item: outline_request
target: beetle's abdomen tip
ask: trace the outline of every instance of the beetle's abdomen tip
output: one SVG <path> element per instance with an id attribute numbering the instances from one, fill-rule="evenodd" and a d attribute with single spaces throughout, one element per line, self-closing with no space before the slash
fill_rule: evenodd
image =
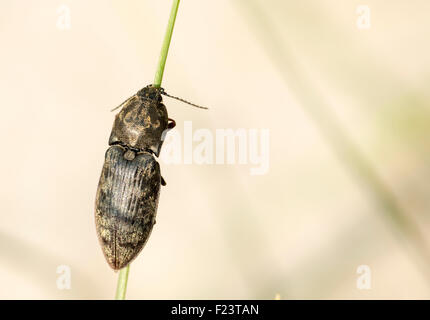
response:
<path id="1" fill-rule="evenodd" d="M 103 248 L 104 254 L 107 262 L 111 268 L 115 271 L 117 271 L 126 267 L 130 264 L 133 259 L 137 256 L 138 252 L 130 252 L 130 254 L 126 257 L 119 256 L 115 256 L 115 253 L 110 250 L 110 248 Z"/>
<path id="2" fill-rule="evenodd" d="M 111 261 L 107 260 L 109 265 L 114 271 L 118 271 L 126 267 L 131 263 L 129 262 L 125 263 L 121 263 L 117 261 Z"/>

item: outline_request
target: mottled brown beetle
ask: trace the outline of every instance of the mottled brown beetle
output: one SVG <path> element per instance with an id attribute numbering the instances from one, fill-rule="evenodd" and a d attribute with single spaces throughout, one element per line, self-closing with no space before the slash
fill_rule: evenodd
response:
<path id="1" fill-rule="evenodd" d="M 149 237 L 155 222 L 160 190 L 160 185 L 166 185 L 160 173 L 160 167 L 154 156 L 159 156 L 166 131 L 174 127 L 176 122 L 168 118 L 167 110 L 162 101 L 162 94 L 190 104 L 197 107 L 207 109 L 169 95 L 161 88 L 148 85 L 118 107 L 122 107 L 121 111 L 116 115 L 109 141 L 110 146 L 105 155 L 105 160 L 97 189 L 95 207 L 95 220 L 98 237 L 107 261 L 115 271 L 128 265 L 141 251 Z"/>

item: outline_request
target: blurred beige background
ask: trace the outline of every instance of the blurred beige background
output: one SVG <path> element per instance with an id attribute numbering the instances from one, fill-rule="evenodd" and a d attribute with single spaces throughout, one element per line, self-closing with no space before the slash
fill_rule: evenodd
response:
<path id="1" fill-rule="evenodd" d="M 193 120 L 193 129 L 247 128 L 270 129 L 270 171 L 264 176 L 251 176 L 247 165 L 160 165 L 168 185 L 162 189 L 156 226 L 144 250 L 131 266 L 127 299 L 273 299 L 278 293 L 282 299 L 325 299 L 430 298 L 429 218 L 430 200 L 430 91 L 429 0 L 363 1 L 183 0 L 180 5 L 163 82 L 166 91 L 211 108 L 205 112 L 165 98 L 170 116 L 175 119 L 181 132 L 184 121 Z M 0 3 L 1 74 L 2 156 L 0 162 L 0 283 L 1 299 L 109 299 L 114 296 L 117 276 L 106 264 L 97 240 L 93 217 L 94 197 L 114 116 L 109 110 L 152 81 L 172 1 L 96 1 L 4 0 Z M 371 290 L 361 290 L 356 287 L 359 265 L 369 265 L 371 272 Z M 71 290 L 59 290 L 56 284 L 60 264 L 71 267 Z M 357 5 L 370 7 L 370 29 L 357 28 Z M 70 29 L 57 28 L 61 5 L 70 9 Z"/>

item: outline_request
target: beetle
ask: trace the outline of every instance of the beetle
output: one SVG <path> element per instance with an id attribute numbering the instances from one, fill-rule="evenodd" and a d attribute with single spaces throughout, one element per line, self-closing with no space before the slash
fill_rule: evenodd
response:
<path id="1" fill-rule="evenodd" d="M 96 193 L 95 208 L 95 221 L 97 234 L 105 257 L 111 268 L 118 270 L 127 266 L 140 253 L 147 241 L 156 222 L 156 215 L 161 185 L 167 185 L 160 174 L 160 167 L 155 157 L 159 157 L 165 134 L 175 126 L 175 121 L 169 118 L 167 111 L 162 99 L 162 95 L 174 98 L 200 108 L 207 109 L 168 94 L 161 88 L 149 84 L 113 110 L 121 107 L 120 112 L 116 115 L 109 140 L 109 147 L 105 154 L 105 159 Z"/>

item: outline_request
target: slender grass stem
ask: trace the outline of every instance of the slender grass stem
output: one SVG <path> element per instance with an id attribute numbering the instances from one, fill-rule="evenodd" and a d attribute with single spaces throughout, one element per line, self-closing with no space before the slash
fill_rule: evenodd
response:
<path id="1" fill-rule="evenodd" d="M 167 28 L 163 42 L 158 64 L 154 80 L 154 86 L 159 87 L 161 86 L 163 75 L 167 57 L 172 36 L 175 22 L 180 0 L 173 0 L 172 6 Z M 130 264 L 128 266 L 120 270 L 117 284 L 117 288 L 115 298 L 117 300 L 125 300 Z"/>
<path id="2" fill-rule="evenodd" d="M 130 266 L 129 264 L 127 267 L 121 269 L 119 275 L 117 284 L 117 288 L 115 298 L 117 300 L 123 300 L 125 299 L 127 286 L 129 272 Z"/>
<path id="3" fill-rule="evenodd" d="M 162 46 L 158 64 L 158 68 L 157 68 L 154 80 L 154 86 L 159 87 L 161 86 L 164 70 L 169 49 L 172 35 L 176 18 L 177 13 L 180 0 L 174 0 L 172 6 L 170 16 L 168 23 L 167 28 Z"/>

